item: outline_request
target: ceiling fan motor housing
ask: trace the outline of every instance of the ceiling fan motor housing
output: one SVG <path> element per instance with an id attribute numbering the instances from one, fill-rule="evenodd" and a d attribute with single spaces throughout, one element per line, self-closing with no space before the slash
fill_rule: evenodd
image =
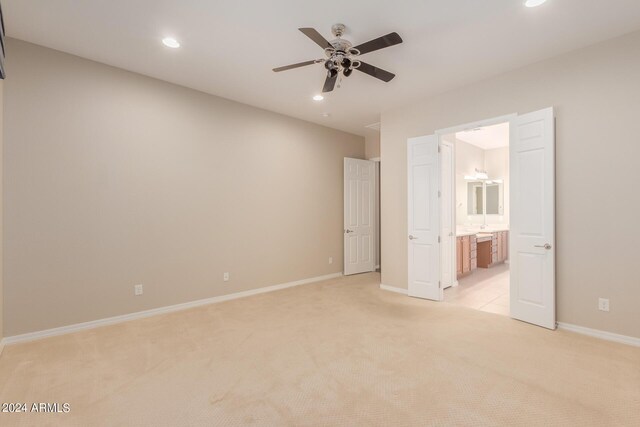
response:
<path id="1" fill-rule="evenodd" d="M 325 62 L 325 67 L 328 71 L 328 76 L 332 77 L 336 74 L 333 70 L 341 72 L 347 77 L 351 74 L 352 70 L 360 65 L 360 62 L 353 59 L 353 57 L 358 56 L 360 53 L 357 49 L 353 48 L 353 44 L 349 41 L 340 37 L 344 34 L 345 26 L 342 24 L 335 24 L 332 28 L 332 32 L 337 38 L 329 42 L 332 47 L 328 47 L 325 49 L 325 53 L 328 58 Z"/>

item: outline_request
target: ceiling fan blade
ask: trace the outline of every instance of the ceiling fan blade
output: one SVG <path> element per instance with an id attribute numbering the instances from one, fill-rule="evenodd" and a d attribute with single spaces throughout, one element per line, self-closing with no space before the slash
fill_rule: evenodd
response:
<path id="1" fill-rule="evenodd" d="M 339 74 L 337 74 L 332 77 L 328 75 L 325 81 L 322 92 L 324 93 L 333 91 L 337 81 L 338 75 Z"/>
<path id="2" fill-rule="evenodd" d="M 360 61 L 360 66 L 354 69 L 372 76 L 381 80 L 387 82 L 391 81 L 395 76 L 395 74 L 389 72 L 371 65 L 367 63 Z"/>
<path id="3" fill-rule="evenodd" d="M 402 43 L 402 39 L 395 31 L 386 35 L 369 41 L 354 47 L 359 50 L 360 54 L 364 54 L 381 49 Z"/>
<path id="4" fill-rule="evenodd" d="M 299 28 L 299 30 L 317 44 L 323 49 L 327 48 L 327 47 L 331 48 L 332 46 L 318 31 L 313 28 Z"/>
<path id="5" fill-rule="evenodd" d="M 314 64 L 318 61 L 314 60 L 309 60 L 311 61 L 307 61 L 299 63 L 289 65 L 276 68 L 273 69 L 274 72 L 279 72 L 288 70 L 305 66 Z"/>

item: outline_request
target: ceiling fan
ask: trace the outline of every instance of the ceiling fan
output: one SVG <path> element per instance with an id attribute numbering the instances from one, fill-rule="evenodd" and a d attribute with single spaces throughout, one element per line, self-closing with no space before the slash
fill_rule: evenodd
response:
<path id="1" fill-rule="evenodd" d="M 275 73 L 318 63 L 323 63 L 327 71 L 327 75 L 322 92 L 329 92 L 333 90 L 340 74 L 348 77 L 352 74 L 353 70 L 357 70 L 386 82 L 392 80 L 396 75 L 359 60 L 359 56 L 374 51 L 402 43 L 401 37 L 395 32 L 383 36 L 353 47 L 351 41 L 341 38 L 346 28 L 344 24 L 336 24 L 332 26 L 332 34 L 337 38 L 328 42 L 315 28 L 299 28 L 299 30 L 317 44 L 324 49 L 327 59 L 317 59 L 289 65 L 272 69 Z"/>

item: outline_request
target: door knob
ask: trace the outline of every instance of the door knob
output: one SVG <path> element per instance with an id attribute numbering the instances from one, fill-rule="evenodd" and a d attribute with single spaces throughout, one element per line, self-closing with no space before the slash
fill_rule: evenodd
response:
<path id="1" fill-rule="evenodd" d="M 411 235 L 409 235 L 409 239 L 412 240 L 417 240 L 418 238 Z"/>
<path id="2" fill-rule="evenodd" d="M 534 245 L 534 247 L 541 248 L 543 248 L 547 250 L 549 250 L 553 247 L 550 244 L 546 243 L 543 245 Z"/>
<path id="3" fill-rule="evenodd" d="M 354 232 L 354 231 L 347 229 L 346 228 L 345 233 L 349 234 L 347 233 L 350 233 Z"/>

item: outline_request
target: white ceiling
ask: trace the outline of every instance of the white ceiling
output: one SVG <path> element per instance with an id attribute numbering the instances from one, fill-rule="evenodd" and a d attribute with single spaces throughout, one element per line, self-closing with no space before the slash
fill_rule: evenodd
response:
<path id="1" fill-rule="evenodd" d="M 539 8 L 524 8 L 522 0 L 328 0 L 316 1 L 290 0 L 180 0 L 2 0 L 8 36 L 35 43 L 259 107 L 362 135 L 367 125 L 378 121 L 381 112 L 404 104 L 568 51 L 640 29 L 640 0 L 550 0 Z M 296 29 L 305 26 L 314 27 L 329 39 L 331 25 L 340 21 L 348 26 L 346 38 L 357 44 L 396 30 L 404 40 L 403 44 L 363 56 L 367 62 L 398 74 L 392 82 L 384 83 L 358 72 L 321 102 L 313 102 L 310 97 L 320 91 L 324 80 L 322 64 L 280 73 L 271 72 L 274 67 L 321 57 L 321 49 Z M 160 39 L 169 34 L 183 43 L 180 49 L 172 50 L 162 45 Z"/>
<path id="2" fill-rule="evenodd" d="M 487 150 L 509 146 L 509 123 L 505 122 L 497 125 L 487 126 L 471 130 L 456 133 L 456 138 L 463 141 L 483 149 Z"/>

